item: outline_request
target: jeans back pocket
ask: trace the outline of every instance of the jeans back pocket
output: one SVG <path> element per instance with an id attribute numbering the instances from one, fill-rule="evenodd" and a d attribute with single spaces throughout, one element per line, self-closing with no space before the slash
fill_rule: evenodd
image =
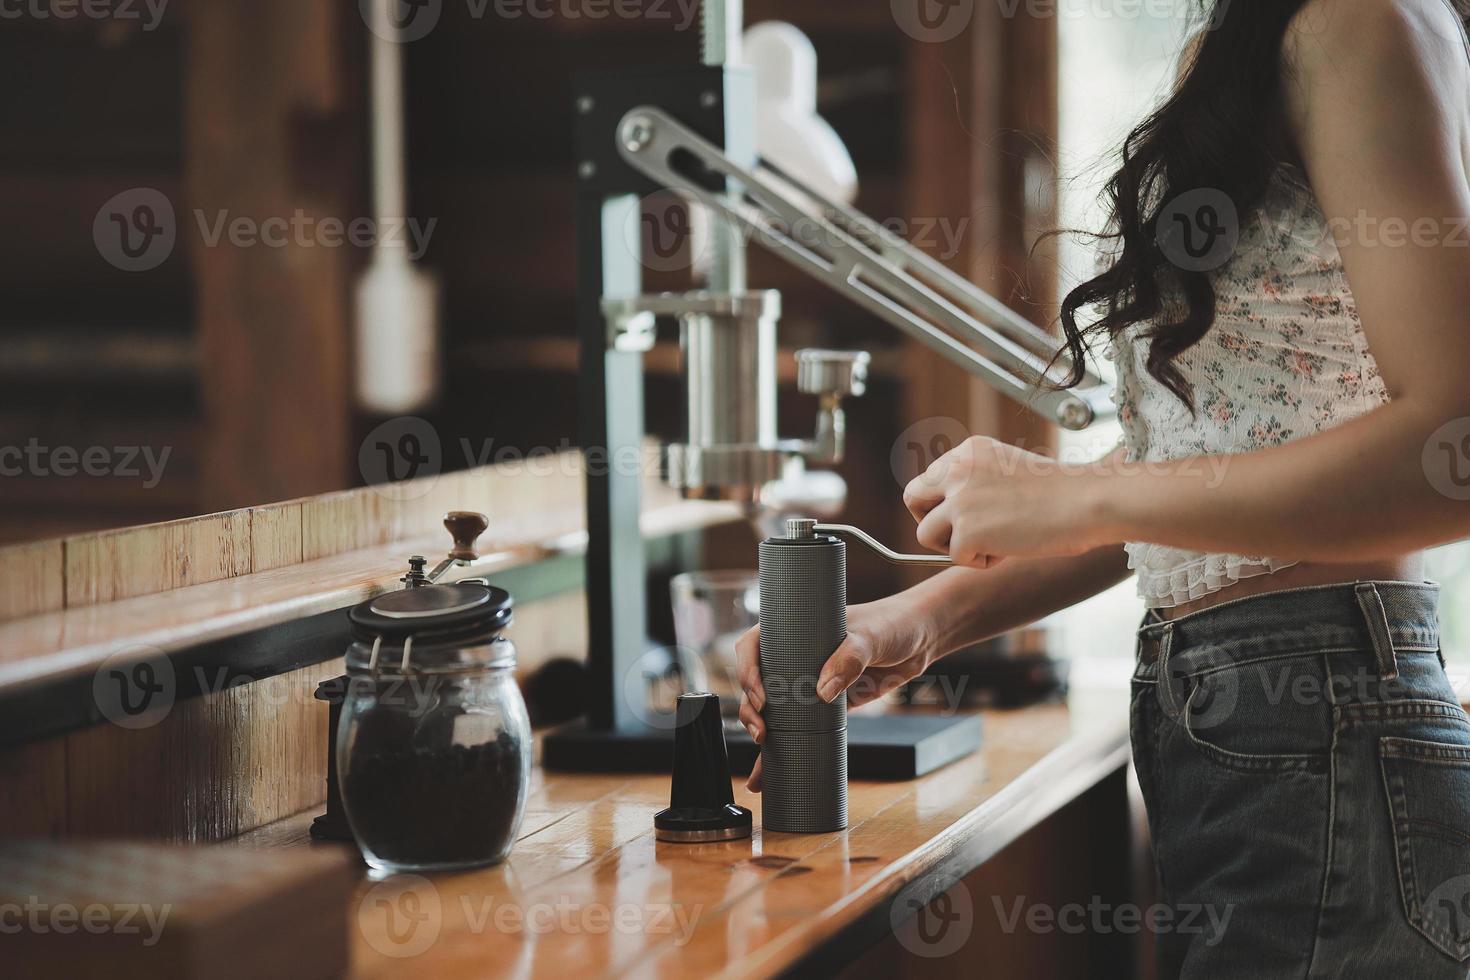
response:
<path id="1" fill-rule="evenodd" d="M 1470 959 L 1470 746 L 1397 737 L 1379 738 L 1380 764 L 1391 814 L 1401 896 L 1408 921 L 1441 951 L 1461 962 Z"/>

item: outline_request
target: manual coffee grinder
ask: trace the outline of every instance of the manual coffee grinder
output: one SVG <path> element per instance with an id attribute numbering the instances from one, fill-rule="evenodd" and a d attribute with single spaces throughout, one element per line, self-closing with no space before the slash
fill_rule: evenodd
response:
<path id="1" fill-rule="evenodd" d="M 809 518 L 788 519 L 785 536 L 768 538 L 759 544 L 760 646 L 759 666 L 766 699 L 762 711 L 767 734 L 762 746 L 763 784 L 762 823 L 767 830 L 809 833 L 840 830 L 846 828 L 848 762 L 846 693 L 824 703 L 816 690 L 822 667 L 846 637 L 846 545 L 839 535 L 861 541 L 891 563 L 949 567 L 951 558 L 941 555 L 905 555 L 892 551 L 854 526 L 821 524 Z"/>

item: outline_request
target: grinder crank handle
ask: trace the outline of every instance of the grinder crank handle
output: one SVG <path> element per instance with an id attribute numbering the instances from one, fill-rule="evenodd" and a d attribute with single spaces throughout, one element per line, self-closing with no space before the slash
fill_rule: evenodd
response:
<path id="1" fill-rule="evenodd" d="M 488 529 L 488 518 L 482 513 L 466 511 L 450 511 L 445 515 L 443 522 L 453 541 L 454 546 L 427 577 L 426 582 L 437 582 L 452 566 L 468 564 L 476 560 L 479 556 L 477 545 L 478 538 Z"/>
<path id="2" fill-rule="evenodd" d="M 847 537 L 860 541 L 888 561 L 896 564 L 938 567 L 949 567 L 953 565 L 953 559 L 946 555 L 937 555 L 903 554 L 889 548 L 861 529 L 851 525 L 818 523 L 813 528 L 814 532 L 832 534 Z"/>

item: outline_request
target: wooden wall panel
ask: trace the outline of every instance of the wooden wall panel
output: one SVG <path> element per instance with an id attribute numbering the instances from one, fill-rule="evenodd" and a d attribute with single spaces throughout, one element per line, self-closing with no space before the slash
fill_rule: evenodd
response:
<path id="1" fill-rule="evenodd" d="M 533 509 L 554 515 L 577 514 L 579 524 L 585 508 L 584 460 L 577 452 L 530 458 L 510 469 L 490 467 L 484 471 L 490 484 L 489 494 L 494 510 L 492 529 L 498 522 L 514 521 L 518 515 Z M 645 446 L 643 473 L 657 473 L 657 457 L 649 458 L 648 453 L 658 451 L 651 446 Z"/>
<path id="2" fill-rule="evenodd" d="M 341 660 L 246 684 L 177 703 L 159 725 L 132 731 L 105 724 L 66 735 L 66 834 L 87 837 L 142 837 L 179 842 L 221 840 L 312 806 L 325 798 L 327 707 L 311 697 L 318 681 L 341 672 Z"/>
<path id="3" fill-rule="evenodd" d="M 190 818 L 186 808 L 186 787 L 193 774 L 187 760 L 198 736 L 209 734 L 190 724 L 197 710 L 195 701 L 176 705 L 167 719 L 152 727 L 130 731 L 107 723 L 65 735 L 68 752 L 65 823 L 67 836 L 144 837 L 165 840 L 188 839 L 184 831 Z"/>
<path id="4" fill-rule="evenodd" d="M 0 547 L 0 563 L 7 573 L 0 581 L 0 621 L 146 595 L 292 565 L 398 541 L 426 544 L 421 539 L 444 535 L 442 517 L 449 510 L 477 510 L 487 513 L 491 525 L 485 541 L 492 545 L 498 532 L 520 531 L 527 512 L 553 527 L 580 523 L 584 497 L 582 464 L 577 453 L 562 453 L 508 466 L 491 466 L 445 474 L 408 484 L 365 488 L 164 523 L 99 532 L 50 541 Z"/>
<path id="5" fill-rule="evenodd" d="M 336 490 L 352 479 L 351 304 L 352 280 L 364 257 L 361 249 L 292 240 L 283 248 L 212 243 L 192 233 L 186 239 L 197 290 L 196 315 L 201 385 L 211 441 L 223 450 L 206 453 L 202 475 L 202 504 L 217 509 Z M 345 223 L 366 214 L 352 108 L 360 102 L 352 58 L 361 33 L 346 34 L 360 18 L 331 0 L 254 0 L 248 3 L 191 4 L 188 16 L 188 81 L 184 108 L 185 162 L 184 200 L 212 220 L 222 213 L 259 222 L 301 215 L 314 231 L 328 218 Z"/>
<path id="6" fill-rule="evenodd" d="M 0 587 L 0 621 L 62 609 L 64 602 L 64 543 L 58 539 L 0 547 L 0 568 L 3 572 L 3 583 Z"/>
<path id="7" fill-rule="evenodd" d="M 445 535 L 442 520 L 445 513 L 452 510 L 469 510 L 485 513 L 490 523 L 485 540 L 493 539 L 498 520 L 503 519 L 501 503 L 491 495 L 494 478 L 489 468 L 478 468 L 441 475 L 426 482 L 424 493 L 404 497 L 401 504 L 401 525 L 406 538 Z"/>
<path id="8" fill-rule="evenodd" d="M 66 736 L 61 736 L 0 752 L 0 836 L 60 836 L 66 831 L 66 781 L 67 771 Z"/>
<path id="9" fill-rule="evenodd" d="M 139 595 L 156 593 L 171 588 L 175 577 L 168 531 L 164 524 L 69 538 L 66 543 L 67 607 L 91 605 Z"/>
<path id="10" fill-rule="evenodd" d="M 585 594 L 580 589 L 532 603 L 517 606 L 513 624 L 508 633 L 518 650 L 517 676 L 525 677 L 549 661 L 560 658 L 584 659 L 588 641 Z"/>
<path id="11" fill-rule="evenodd" d="M 302 523 L 303 503 L 297 501 L 252 508 L 250 512 L 250 561 L 252 573 L 295 565 L 304 561 L 304 541 Z"/>
<path id="12" fill-rule="evenodd" d="M 243 734 L 265 729 L 278 733 L 272 738 L 247 737 L 232 769 L 243 774 L 277 774 L 271 779 L 245 777 L 238 782 L 241 803 L 233 831 L 220 826 L 221 836 L 232 836 L 325 801 L 327 792 L 326 779 L 330 741 L 327 704 L 314 700 L 313 693 L 320 682 L 343 673 L 344 665 L 340 659 L 242 688 L 239 693 L 244 709 L 238 730 Z"/>
<path id="13" fill-rule="evenodd" d="M 423 478 L 412 483 L 354 489 L 301 501 L 302 560 L 306 561 L 401 540 L 407 541 L 443 535 L 443 516 L 453 509 L 485 512 L 490 522 L 484 541 L 492 544 L 498 532 L 520 528 L 526 514 L 533 512 L 548 523 L 569 516 L 580 522 L 584 489 L 580 457 L 574 453 L 561 453 L 534 461 L 497 467 L 489 466 Z M 448 550 L 449 540 L 445 535 L 443 550 Z"/>
<path id="14" fill-rule="evenodd" d="M 303 560 L 308 561 L 389 542 L 401 536 L 401 504 L 388 496 L 369 488 L 329 494 L 301 502 L 301 519 Z"/>
<path id="15" fill-rule="evenodd" d="M 70 608 L 151 594 L 182 587 L 236 577 L 250 572 L 250 516 L 247 510 L 69 538 L 65 542 L 66 607 Z"/>
<path id="16" fill-rule="evenodd" d="M 176 572 L 173 587 L 178 588 L 237 577 L 251 572 L 250 522 L 249 513 L 237 511 L 190 520 L 175 522 L 172 544 Z"/>

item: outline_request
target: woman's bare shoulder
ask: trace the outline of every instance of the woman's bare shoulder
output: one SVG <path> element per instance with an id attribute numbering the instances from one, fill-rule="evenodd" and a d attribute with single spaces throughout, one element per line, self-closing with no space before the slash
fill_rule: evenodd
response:
<path id="1" fill-rule="evenodd" d="M 1387 111 L 1421 112 L 1462 129 L 1470 116 L 1470 62 L 1461 21 L 1446 0 L 1308 0 L 1293 18 L 1283 41 L 1283 57 L 1286 69 L 1285 97 L 1289 116 L 1300 126 L 1316 102 L 1333 100 L 1362 108 L 1370 119 L 1375 105 Z"/>
<path id="2" fill-rule="evenodd" d="M 1453 0 L 1308 0 L 1291 20 L 1285 35 L 1283 52 L 1289 66 L 1302 72 L 1341 71 L 1403 62 L 1406 55 L 1417 66 L 1464 70 L 1467 61 L 1465 37 L 1462 22 L 1452 6 Z"/>

